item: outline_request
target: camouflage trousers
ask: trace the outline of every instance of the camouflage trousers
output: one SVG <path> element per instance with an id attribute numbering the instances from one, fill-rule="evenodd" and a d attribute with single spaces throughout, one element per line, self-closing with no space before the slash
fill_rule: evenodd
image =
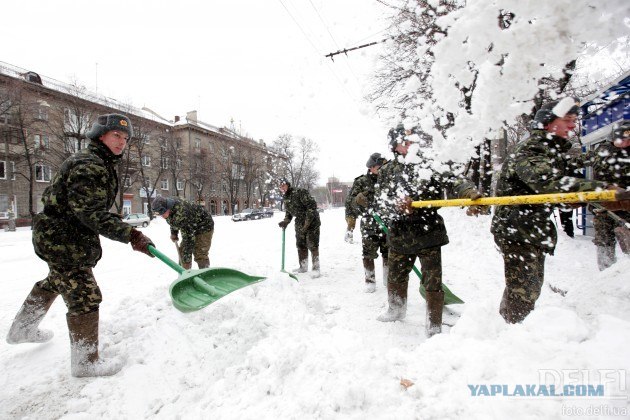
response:
<path id="1" fill-rule="evenodd" d="M 194 247 L 193 252 L 194 259 L 200 269 L 209 267 L 209 252 L 212 242 L 213 234 L 213 230 L 205 232 L 195 236 L 195 243 Z"/>
<path id="2" fill-rule="evenodd" d="M 534 308 L 535 302 L 539 298 L 544 280 L 544 267 L 545 255 L 541 248 L 525 244 L 509 244 L 501 246 L 500 250 L 503 256 L 506 287 L 505 287 L 500 311 L 503 317 L 510 322 L 521 322 Z"/>
<path id="3" fill-rule="evenodd" d="M 388 283 L 408 283 L 409 278 L 409 274 L 412 270 L 416 257 L 420 260 L 422 279 L 422 283 L 426 291 L 438 291 L 442 290 L 442 275 L 441 246 L 423 249 L 417 254 L 400 254 L 390 249 L 389 251 L 388 264 L 389 271 L 388 278 Z"/>
<path id="4" fill-rule="evenodd" d="M 368 259 L 377 259 L 379 249 L 383 259 L 387 259 L 388 255 L 387 236 L 383 233 L 374 234 L 362 233 L 362 254 L 363 258 Z"/>
<path id="5" fill-rule="evenodd" d="M 614 247 L 616 243 L 616 238 L 613 230 L 620 224 L 611 217 L 605 212 L 596 212 L 593 220 L 593 224 L 595 231 L 595 235 L 593 242 L 596 246 Z M 628 212 L 616 212 L 616 214 L 626 220 L 630 220 L 630 216 Z"/>
<path id="6" fill-rule="evenodd" d="M 91 268 L 87 267 L 65 269 L 49 265 L 49 274 L 45 279 L 35 284 L 42 289 L 61 295 L 68 309 L 67 315 L 75 316 L 84 314 L 98 310 L 99 306 L 102 301 L 102 295 L 94 277 Z"/>
<path id="7" fill-rule="evenodd" d="M 295 236 L 296 234 L 296 245 L 297 249 L 306 249 L 311 250 L 315 249 L 319 247 L 320 231 L 320 226 L 312 227 L 306 230 L 298 229 L 296 225 Z"/>

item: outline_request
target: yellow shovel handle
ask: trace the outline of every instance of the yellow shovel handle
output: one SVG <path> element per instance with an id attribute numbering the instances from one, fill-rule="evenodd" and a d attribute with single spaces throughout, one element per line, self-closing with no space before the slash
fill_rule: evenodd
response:
<path id="1" fill-rule="evenodd" d="M 627 199 L 628 192 L 620 192 L 613 190 L 607 190 L 603 191 L 580 192 L 570 193 L 562 193 L 495 197 L 485 197 L 473 200 L 469 199 L 434 200 L 420 201 L 413 201 L 411 205 L 415 208 L 438 207 L 451 207 L 481 205 L 487 206 L 492 205 L 511 205 L 534 204 L 563 203 L 578 203 L 596 201 L 615 201 Z"/>

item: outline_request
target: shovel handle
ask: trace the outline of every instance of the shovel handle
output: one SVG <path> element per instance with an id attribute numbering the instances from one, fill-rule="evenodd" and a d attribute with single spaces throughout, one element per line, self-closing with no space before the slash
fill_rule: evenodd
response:
<path id="1" fill-rule="evenodd" d="M 285 265 L 285 230 L 283 227 L 282 232 L 282 254 L 281 267 L 281 271 L 284 271 Z"/>
<path id="2" fill-rule="evenodd" d="M 607 190 L 603 191 L 598 191 L 567 193 L 541 194 L 513 196 L 489 197 L 485 197 L 473 200 L 469 199 L 432 200 L 420 201 L 414 201 L 410 204 L 415 208 L 438 207 L 452 207 L 482 205 L 511 205 L 534 204 L 565 203 L 577 203 L 599 201 L 617 201 L 625 199 L 625 194 L 612 190 Z"/>
<path id="3" fill-rule="evenodd" d="M 180 274 L 187 270 L 184 269 L 184 268 L 179 265 L 169 258 L 164 254 L 151 245 L 148 245 L 148 248 L 149 252 L 159 259 L 174 270 L 178 272 Z"/>

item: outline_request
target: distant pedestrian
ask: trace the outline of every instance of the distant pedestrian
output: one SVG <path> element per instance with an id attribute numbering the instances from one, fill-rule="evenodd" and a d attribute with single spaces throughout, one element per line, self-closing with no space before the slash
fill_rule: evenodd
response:
<path id="1" fill-rule="evenodd" d="M 36 215 L 33 221 L 33 243 L 36 254 L 48 264 L 49 272 L 45 279 L 36 283 L 17 314 L 7 336 L 7 342 L 11 344 L 48 342 L 52 337 L 52 332 L 38 329 L 39 324 L 58 295 L 62 296 L 68 310 L 66 315 L 71 347 L 71 374 L 77 377 L 106 376 L 116 374 L 124 364 L 118 359 L 103 360 L 99 356 L 99 307 L 102 300 L 102 295 L 92 271 L 102 256 L 99 235 L 124 243 L 131 243 L 133 249 L 151 256 L 147 245 L 153 245 L 152 241 L 139 231 L 127 224 L 122 222 L 120 216 L 109 211 L 118 197 L 118 178 L 116 167 L 129 140 L 134 135 L 131 123 L 127 116 L 116 114 L 100 115 L 86 136 L 91 140 L 88 147 L 76 153 L 64 161 L 55 177 L 43 193 L 42 200 L 44 207 L 43 212 Z"/>
<path id="2" fill-rule="evenodd" d="M 209 255 L 214 229 L 214 222 L 210 213 L 201 205 L 189 202 L 176 197 L 164 197 L 159 195 L 152 201 L 152 209 L 163 217 L 170 226 L 171 240 L 177 244 L 179 240 L 178 234 L 181 230 L 182 238 L 182 244 L 178 246 L 181 260 L 181 266 L 185 269 L 191 269 L 193 255 L 199 269 L 208 268 L 210 264 Z"/>
<path id="3" fill-rule="evenodd" d="M 319 241 L 320 235 L 320 220 L 316 202 L 306 189 L 293 188 L 287 179 L 281 178 L 279 187 L 284 196 L 285 219 L 278 224 L 282 229 L 286 228 L 293 218 L 295 218 L 295 226 L 296 244 L 299 261 L 299 267 L 293 272 L 303 273 L 308 271 L 308 253 L 310 249 L 312 260 L 312 268 L 314 276 L 320 276 L 320 270 Z"/>

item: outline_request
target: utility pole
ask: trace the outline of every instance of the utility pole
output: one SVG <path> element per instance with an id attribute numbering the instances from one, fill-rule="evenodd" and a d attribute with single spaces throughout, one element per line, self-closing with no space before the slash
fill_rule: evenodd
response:
<path id="1" fill-rule="evenodd" d="M 337 52 L 330 53 L 324 56 L 326 57 L 330 57 L 333 62 L 334 62 L 333 56 L 343 53 L 347 55 L 348 52 L 375 45 L 383 42 L 389 39 L 393 38 L 394 37 L 389 37 L 383 39 L 379 41 L 375 41 L 370 43 L 361 45 L 356 47 L 348 48 L 342 50 L 338 50 Z"/>

